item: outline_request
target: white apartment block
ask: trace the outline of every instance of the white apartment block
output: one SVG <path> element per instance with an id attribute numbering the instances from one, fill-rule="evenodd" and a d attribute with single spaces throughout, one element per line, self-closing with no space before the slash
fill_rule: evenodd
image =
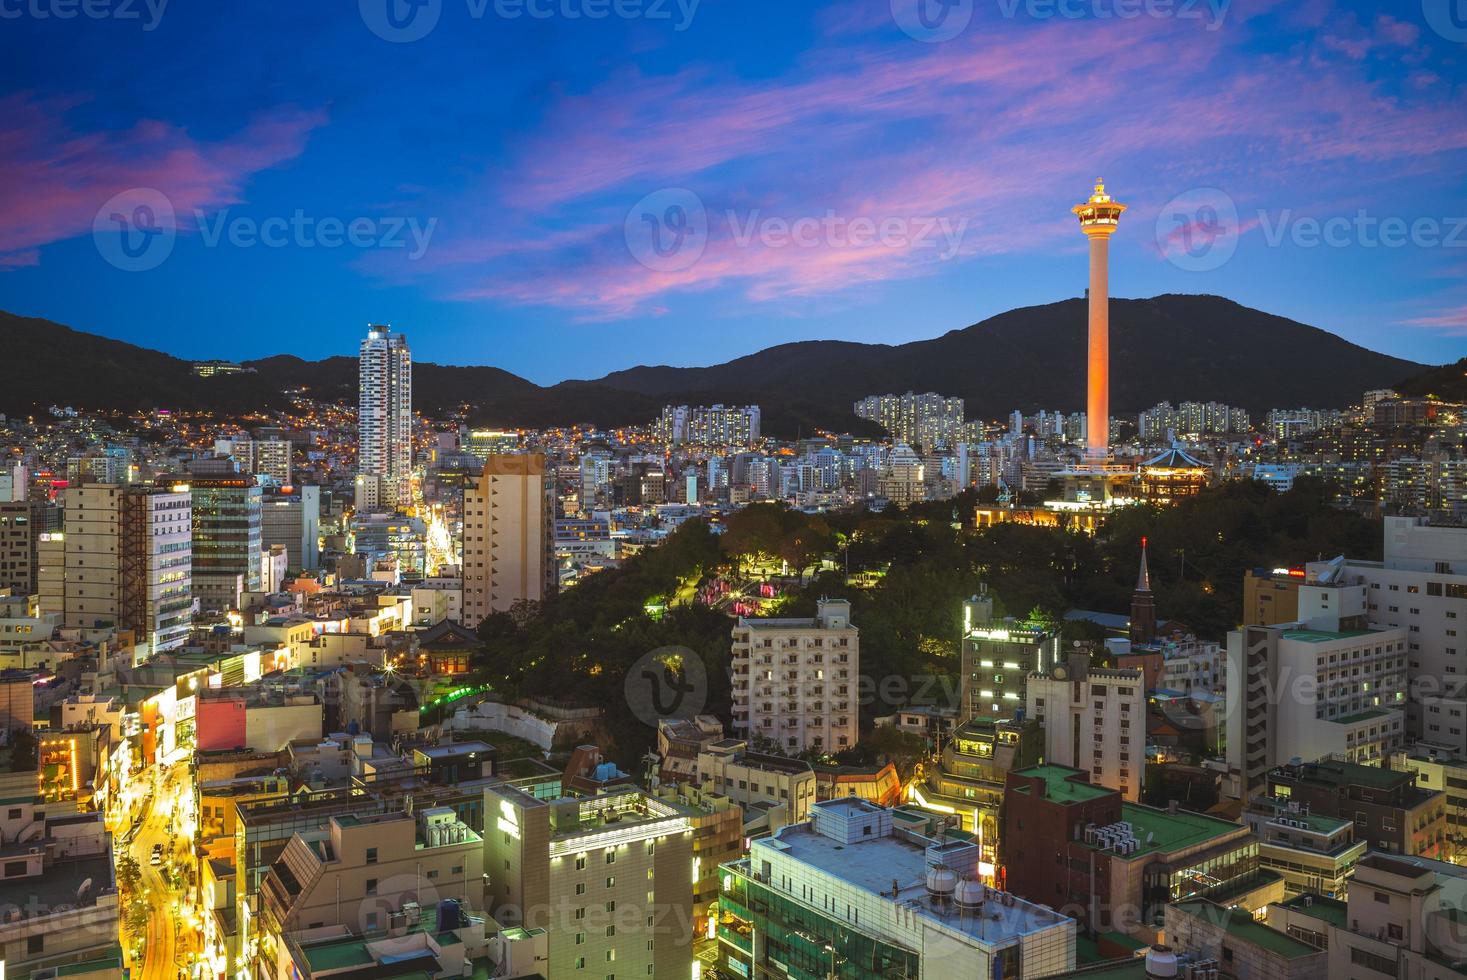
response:
<path id="1" fill-rule="evenodd" d="M 1334 593 L 1353 593 L 1351 601 L 1361 603 L 1368 622 L 1374 627 L 1400 627 L 1406 631 L 1407 679 L 1411 695 L 1406 706 L 1408 729 L 1413 738 L 1460 753 L 1467 753 L 1467 528 L 1428 525 L 1418 518 L 1385 517 L 1382 562 L 1347 560 L 1309 564 L 1300 594 L 1300 618 L 1327 607 Z"/>
<path id="2" fill-rule="evenodd" d="M 814 619 L 761 619 L 741 617 L 732 630 L 733 729 L 750 740 L 767 739 L 786 752 L 813 748 L 833 753 L 854 746 L 858 740 L 859 630 L 850 621 L 850 602 L 842 600 L 821 600 Z"/>
<path id="3" fill-rule="evenodd" d="M 1262 789 L 1267 771 L 1296 757 L 1309 761 L 1327 757 L 1367 765 L 1380 765 L 1405 742 L 1406 628 L 1371 629 L 1357 626 L 1361 619 L 1346 602 L 1343 615 L 1321 615 L 1302 622 L 1246 627 L 1228 634 L 1226 679 L 1228 764 L 1230 773 L 1241 780 L 1235 791 L 1246 800 Z M 1330 604 L 1339 606 L 1342 596 L 1329 597 Z"/>
<path id="4" fill-rule="evenodd" d="M 1070 974 L 1075 968 L 1075 921 L 1046 907 L 986 887 L 979 881 L 979 845 L 974 841 L 949 839 L 906 814 L 851 797 L 817 803 L 810 821 L 785 827 L 774 836 L 753 841 L 748 860 L 725 866 L 730 877 L 725 887 L 743 895 L 761 916 L 750 931 L 749 950 L 734 946 L 726 955 L 733 971 L 760 977 L 811 976 L 808 964 L 798 971 L 785 966 L 782 948 L 826 947 L 832 955 L 828 976 L 867 975 L 844 970 L 843 957 L 853 971 L 870 966 L 854 954 L 879 950 L 889 965 L 896 953 L 910 965 L 888 966 L 882 976 L 918 976 L 932 980 L 1002 977 L 1014 980 Z"/>
<path id="5" fill-rule="evenodd" d="M 1146 696 L 1144 674 L 1139 668 L 1115 670 L 1090 668 L 1087 657 L 1075 657 L 1067 664 L 1054 666 L 1048 671 L 1028 674 L 1025 697 L 1028 715 L 1041 723 L 1045 734 L 1045 762 L 1089 771 L 1092 784 L 1117 789 L 1128 801 L 1139 801 L 1144 784 L 1146 743 Z"/>
<path id="6" fill-rule="evenodd" d="M 464 493 L 462 622 L 474 629 L 490 614 L 510 610 L 518 601 L 538 602 L 556 590 L 558 580 L 554 552 L 555 496 L 542 454 L 493 454 L 487 458 L 478 484 Z"/>
<path id="7" fill-rule="evenodd" d="M 183 646 L 188 640 L 194 605 L 192 590 L 192 504 L 189 490 L 160 490 L 128 493 L 126 506 L 132 509 L 123 522 L 125 539 L 122 554 L 122 587 L 121 626 L 136 630 L 138 642 L 146 643 L 152 655 Z M 136 520 L 137 530 L 128 530 Z"/>
<path id="8" fill-rule="evenodd" d="M 1132 647 L 1132 652 L 1160 651 L 1162 655 L 1161 671 L 1157 686 L 1161 689 L 1189 694 L 1195 691 L 1206 692 L 1219 691 L 1225 674 L 1224 667 L 1225 659 L 1221 643 L 1204 641 L 1190 635 L 1163 639 Z"/>

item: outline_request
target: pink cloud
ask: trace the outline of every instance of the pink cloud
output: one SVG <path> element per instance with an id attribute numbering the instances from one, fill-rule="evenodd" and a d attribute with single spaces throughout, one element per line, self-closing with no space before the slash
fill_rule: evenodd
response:
<path id="1" fill-rule="evenodd" d="M 79 100 L 46 98 L 17 94 L 0 99 L 0 169 L 7 177 L 0 185 L 0 212 L 7 216 L 0 228 L 0 265 L 35 264 L 40 246 L 88 233 L 98 209 L 114 195 L 135 188 L 149 188 L 164 193 L 178 213 L 237 202 L 248 177 L 299 155 L 310 132 L 325 121 L 322 112 L 288 108 L 261 115 L 233 136 L 213 141 L 196 140 L 184 130 L 161 121 L 145 120 L 126 130 L 77 133 L 68 127 L 64 116 L 80 104 Z"/>
<path id="2" fill-rule="evenodd" d="M 1399 322 L 1405 325 L 1430 328 L 1454 336 L 1460 335 L 1467 336 L 1467 304 L 1454 308 L 1450 308 L 1422 316 L 1405 319 Z"/>
<path id="3" fill-rule="evenodd" d="M 1467 149 L 1467 116 L 1457 104 L 1416 104 L 1382 88 L 1348 52 L 1239 56 L 1250 35 L 1232 19 L 1228 31 L 1210 32 L 1193 23 L 1146 19 L 1125 23 L 976 23 L 962 38 L 943 44 L 854 45 L 842 31 L 839 45 L 818 48 L 783 78 L 753 82 L 722 77 L 705 67 L 657 77 L 631 71 L 551 105 L 538 132 L 524 140 L 520 163 L 484 180 L 475 219 L 448 230 L 417 270 L 443 278 L 451 296 L 567 308 L 590 320 L 664 310 L 667 297 L 731 286 L 756 303 L 817 296 L 836 301 L 852 290 L 950 268 L 919 249 L 773 248 L 731 242 L 723 212 L 797 218 L 835 212 L 843 217 L 949 218 L 968 222 L 955 261 L 976 256 L 1079 247 L 1069 215 L 1055 203 L 1056 187 L 1080 197 L 1100 170 L 1130 205 L 1143 243 L 1160 204 L 1184 190 L 1216 184 L 1282 188 L 1294 196 L 1340 191 L 1339 171 L 1375 169 L 1381 182 L 1440 164 L 1441 155 Z M 693 188 L 713 215 L 707 249 L 695 266 L 675 273 L 657 273 L 634 262 L 620 232 L 629 207 L 645 194 L 667 187 Z M 1410 26 L 1382 16 L 1374 31 L 1394 45 L 1411 43 Z M 1264 202 L 1237 202 L 1245 214 Z"/>

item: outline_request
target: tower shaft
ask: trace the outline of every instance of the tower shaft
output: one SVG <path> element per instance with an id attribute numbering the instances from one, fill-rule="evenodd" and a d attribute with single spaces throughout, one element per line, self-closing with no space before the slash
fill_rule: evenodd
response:
<path id="1" fill-rule="evenodd" d="M 1102 180 L 1097 180 L 1092 197 L 1070 210 L 1078 217 L 1082 231 L 1088 238 L 1090 267 L 1088 299 L 1087 409 L 1086 458 L 1089 463 L 1100 464 L 1109 459 L 1109 341 L 1108 242 L 1118 225 L 1119 217 L 1127 208 L 1107 194 Z"/>
<path id="2" fill-rule="evenodd" d="M 1089 261 L 1087 391 L 1087 457 L 1094 461 L 1102 461 L 1109 457 L 1109 352 L 1108 235 L 1090 235 L 1089 240 Z"/>

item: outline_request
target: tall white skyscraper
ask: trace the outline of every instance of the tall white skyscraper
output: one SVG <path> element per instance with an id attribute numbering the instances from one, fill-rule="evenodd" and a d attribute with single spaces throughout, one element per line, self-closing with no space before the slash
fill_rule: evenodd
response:
<path id="1" fill-rule="evenodd" d="M 404 334 L 392 334 L 390 327 L 373 325 L 360 345 L 359 364 L 359 451 L 357 487 L 357 510 L 399 506 L 408 502 L 412 461 L 412 373 L 411 356 Z"/>

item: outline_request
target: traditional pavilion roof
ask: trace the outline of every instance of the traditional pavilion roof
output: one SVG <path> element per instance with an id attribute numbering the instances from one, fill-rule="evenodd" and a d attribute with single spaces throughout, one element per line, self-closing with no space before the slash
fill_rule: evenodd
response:
<path id="1" fill-rule="evenodd" d="M 1141 465 L 1146 468 L 1161 468 L 1184 469 L 1190 468 L 1207 469 L 1207 465 L 1182 449 L 1176 448 L 1170 448 Z"/>

